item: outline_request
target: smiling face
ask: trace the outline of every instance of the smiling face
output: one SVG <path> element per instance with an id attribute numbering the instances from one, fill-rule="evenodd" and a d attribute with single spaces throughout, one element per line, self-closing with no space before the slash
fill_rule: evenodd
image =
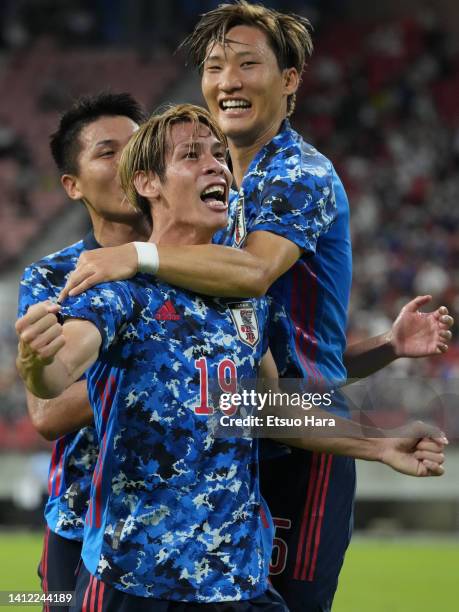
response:
<path id="1" fill-rule="evenodd" d="M 202 86 L 203 94 L 210 111 L 229 140 L 236 146 L 246 146 L 255 143 L 265 144 L 276 134 L 282 121 L 287 115 L 287 97 L 295 92 L 298 86 L 298 74 L 294 67 L 281 70 L 265 33 L 257 27 L 240 25 L 232 28 L 227 32 L 224 45 L 213 43 L 208 47 L 208 53 L 203 67 Z"/>
<path id="2" fill-rule="evenodd" d="M 122 151 L 131 137 L 138 128 L 137 124 L 126 116 L 103 116 L 85 126 L 78 135 L 80 150 L 77 158 L 78 170 L 77 175 L 64 175 L 62 179 L 63 185 L 71 199 L 82 199 L 86 204 L 91 212 L 108 221 L 121 222 L 128 222 L 138 217 L 141 213 L 129 204 L 122 190 L 117 174 L 117 170 L 120 157 Z"/>
<path id="3" fill-rule="evenodd" d="M 165 176 L 161 179 L 155 175 L 152 184 L 153 188 L 152 211 L 154 231 L 161 233 L 172 228 L 176 236 L 179 231 L 198 238 L 199 242 L 208 242 L 216 231 L 226 226 L 227 220 L 229 190 L 232 178 L 226 162 L 226 148 L 206 125 L 199 123 L 198 130 L 190 120 L 172 124 L 168 137 Z"/>

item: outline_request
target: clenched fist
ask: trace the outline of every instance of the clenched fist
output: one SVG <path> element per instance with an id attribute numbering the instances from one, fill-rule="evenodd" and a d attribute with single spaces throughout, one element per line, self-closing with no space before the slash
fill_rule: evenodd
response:
<path id="1" fill-rule="evenodd" d="M 62 325 L 59 323 L 56 315 L 60 309 L 59 305 L 46 301 L 31 306 L 23 317 L 18 319 L 15 326 L 19 341 L 18 348 L 17 367 L 22 376 L 32 367 L 38 363 L 45 365 L 52 363 L 56 354 L 65 345 L 65 340 L 62 330 Z"/>

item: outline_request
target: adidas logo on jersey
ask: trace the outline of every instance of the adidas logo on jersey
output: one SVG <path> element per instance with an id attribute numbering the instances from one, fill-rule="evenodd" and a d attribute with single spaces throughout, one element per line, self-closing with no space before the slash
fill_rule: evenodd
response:
<path id="1" fill-rule="evenodd" d="M 176 321 L 181 319 L 180 315 L 176 312 L 175 308 L 170 300 L 167 300 L 158 310 L 154 316 L 156 320 L 167 321 L 172 321 L 170 320 Z"/>

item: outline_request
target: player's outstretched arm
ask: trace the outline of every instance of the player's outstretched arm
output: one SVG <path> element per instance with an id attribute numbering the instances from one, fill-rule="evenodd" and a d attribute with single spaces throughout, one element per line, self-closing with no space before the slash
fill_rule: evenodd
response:
<path id="1" fill-rule="evenodd" d="M 446 352 L 452 336 L 450 329 L 454 323 L 454 319 L 450 316 L 447 308 L 443 305 L 432 312 L 421 312 L 419 309 L 431 301 L 432 296 L 426 295 L 416 297 L 402 308 L 391 329 L 386 333 L 352 345 L 347 348 L 344 355 L 344 361 L 348 374 L 348 378 L 363 378 L 381 369 L 399 357 L 412 357 L 416 358 L 437 355 Z"/>
<path id="2" fill-rule="evenodd" d="M 17 363 L 18 370 L 28 389 L 35 396 L 46 399 L 56 397 L 79 378 L 85 371 L 97 358 L 102 336 L 95 326 L 87 321 L 72 319 L 61 325 L 57 320 L 58 305 L 47 302 L 43 302 L 30 307 L 26 314 L 16 322 L 16 330 L 19 340 Z"/>
<path id="3" fill-rule="evenodd" d="M 74 383 L 60 395 L 53 399 L 41 399 L 33 395 L 27 390 L 27 405 L 30 418 L 35 429 L 46 439 L 51 441 L 89 425 L 93 425 L 93 412 L 88 399 L 86 380 L 82 380 Z"/>
<path id="4" fill-rule="evenodd" d="M 315 436 L 310 434 L 308 429 L 304 428 L 305 436 L 297 438 L 282 438 L 273 430 L 269 436 L 284 444 L 308 450 L 348 456 L 358 459 L 381 462 L 404 474 L 414 476 L 441 476 L 444 472 L 444 448 L 448 441 L 442 432 L 437 428 L 418 421 L 409 424 L 399 431 L 387 432 L 375 427 L 367 427 L 348 419 L 333 415 L 322 409 L 314 408 L 308 411 L 308 415 L 321 419 L 333 417 L 335 421 L 335 429 L 340 432 L 340 436 Z M 262 360 L 260 370 L 260 387 L 262 391 L 282 392 L 278 386 L 278 370 L 269 349 Z M 302 417 L 305 412 L 298 408 L 298 414 L 292 414 L 293 406 L 274 406 L 269 407 L 270 413 L 280 417 Z"/>
<path id="5" fill-rule="evenodd" d="M 156 276 L 169 283 L 195 292 L 213 296 L 257 297 L 264 295 L 273 282 L 289 269 L 301 255 L 301 249 L 290 240 L 266 231 L 260 231 L 249 234 L 245 248 L 239 249 L 215 245 L 202 245 L 174 247 L 158 245 L 159 266 Z M 95 285 L 109 281 L 126 279 L 138 273 L 138 257 L 133 242 L 119 247 L 115 247 L 84 252 L 80 257 L 76 268 L 69 278 L 65 287 L 58 298 L 60 302 L 68 295 L 76 295 Z"/>
<path id="6" fill-rule="evenodd" d="M 336 438 L 330 437 L 310 437 L 290 439 L 277 439 L 285 444 L 313 451 L 349 456 L 358 459 L 380 462 L 403 474 L 416 477 L 441 476 L 444 472 L 444 448 L 447 441 L 442 433 L 420 422 L 408 425 L 402 437 L 378 437 L 374 438 L 355 435 L 345 435 Z"/>

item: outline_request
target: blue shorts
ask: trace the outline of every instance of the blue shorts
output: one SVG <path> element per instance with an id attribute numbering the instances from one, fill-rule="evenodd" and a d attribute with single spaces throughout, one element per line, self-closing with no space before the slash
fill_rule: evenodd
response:
<path id="1" fill-rule="evenodd" d="M 355 461 L 351 458 L 293 449 L 290 454 L 265 460 L 260 462 L 261 492 L 268 504 L 276 527 L 270 573 L 271 582 L 285 600 L 291 612 L 329 612 L 338 583 L 338 578 L 352 533 L 355 486 Z"/>
<path id="2" fill-rule="evenodd" d="M 109 584 L 97 579 L 89 573 L 85 566 L 81 564 L 77 582 L 75 602 L 70 609 L 70 612 L 290 612 L 279 594 L 270 588 L 260 596 L 251 600 L 202 604 L 190 602 L 171 601 L 131 595 L 117 589 Z"/>
<path id="3" fill-rule="evenodd" d="M 44 539 L 42 556 L 38 568 L 38 574 L 41 580 L 42 590 L 46 593 L 52 591 L 75 591 L 79 563 L 81 555 L 82 542 L 65 538 L 58 535 L 52 531 L 46 526 Z M 60 606 L 44 605 L 44 612 L 68 612 L 69 608 L 66 606 Z"/>

